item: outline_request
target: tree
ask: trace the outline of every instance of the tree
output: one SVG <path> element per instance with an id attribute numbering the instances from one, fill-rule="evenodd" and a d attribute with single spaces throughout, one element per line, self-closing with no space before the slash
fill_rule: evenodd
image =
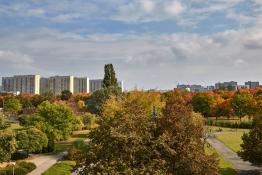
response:
<path id="1" fill-rule="evenodd" d="M 192 99 L 192 105 L 195 112 L 199 112 L 206 117 L 208 117 L 211 112 L 212 107 L 214 103 L 214 98 L 210 94 L 204 93 L 198 93 L 194 95 Z"/>
<path id="2" fill-rule="evenodd" d="M 19 100 L 14 97 L 10 97 L 4 101 L 4 111 L 13 115 L 16 115 L 18 111 L 19 112 L 22 108 L 22 106 Z"/>
<path id="3" fill-rule="evenodd" d="M 252 105 L 253 101 L 253 97 L 250 93 L 244 92 L 237 92 L 232 98 L 232 107 L 234 111 L 235 115 L 237 115 L 241 122 L 241 118 L 247 115 L 252 115 L 254 111 L 253 112 L 253 107 Z"/>
<path id="4" fill-rule="evenodd" d="M 220 117 L 227 117 L 229 119 L 232 115 L 233 117 L 233 113 L 234 113 L 232 108 L 231 101 L 232 100 L 226 100 L 221 103 L 217 104 L 214 108 L 214 115 L 217 117 L 215 118 Z"/>
<path id="5" fill-rule="evenodd" d="M 5 131 L 4 130 L 0 130 L 0 162 L 7 161 L 11 159 L 12 152 L 13 153 L 14 153 L 16 149 L 16 142 L 14 133 Z"/>
<path id="6" fill-rule="evenodd" d="M 241 145 L 242 149 L 238 154 L 245 160 L 249 161 L 254 164 L 261 165 L 262 165 L 262 93 L 256 93 L 255 97 L 256 101 L 256 107 L 255 116 L 253 120 L 254 124 L 254 128 L 248 133 L 244 134 L 242 137 L 243 142 Z"/>
<path id="7" fill-rule="evenodd" d="M 103 86 L 104 88 L 113 87 L 118 87 L 117 79 L 116 77 L 114 68 L 112 64 L 106 64 L 104 67 L 104 73 L 105 73 L 103 81 Z"/>
<path id="8" fill-rule="evenodd" d="M 61 92 L 61 100 L 67 101 L 68 100 L 72 97 L 72 93 L 68 90 L 65 90 Z"/>
<path id="9" fill-rule="evenodd" d="M 21 130 L 17 131 L 16 138 L 18 149 L 22 149 L 26 151 L 28 153 L 37 153 L 42 152 L 43 148 L 47 147 L 48 141 L 46 134 L 39 130 L 35 128 L 28 128 Z"/>
<path id="10" fill-rule="evenodd" d="M 71 109 L 64 105 L 60 104 L 53 104 L 47 101 L 44 101 L 38 108 L 38 114 L 37 114 L 42 120 L 37 125 L 37 127 L 45 133 L 47 134 L 48 140 L 49 140 L 48 145 L 50 151 L 54 149 L 54 145 L 55 141 L 58 141 L 68 139 L 71 135 L 74 128 L 73 124 L 75 120 L 74 119 L 73 113 Z"/>
<path id="11" fill-rule="evenodd" d="M 217 160 L 212 156 L 205 155 L 204 148 L 204 142 L 202 141 L 203 127 L 203 120 L 199 121 L 197 117 L 193 118 L 191 108 L 182 100 L 176 102 L 172 101 L 168 101 L 163 116 L 158 119 L 152 118 L 152 109 L 149 115 L 147 111 L 147 105 L 140 106 L 144 100 L 140 93 L 127 100 L 123 100 L 123 107 L 118 110 L 112 117 L 101 117 L 98 122 L 99 126 L 91 131 L 89 135 L 90 141 L 80 153 L 76 153 L 77 165 L 80 170 L 80 174 L 179 174 L 183 175 L 212 174 L 217 175 Z M 132 104 L 132 107 L 127 108 L 125 104 Z M 136 111 L 137 107 L 141 108 Z"/>
<path id="12" fill-rule="evenodd" d="M 110 87 L 108 88 L 104 88 L 96 91 L 87 99 L 86 103 L 87 109 L 90 113 L 94 114 L 101 115 L 103 107 L 103 106 L 108 99 L 112 96 L 115 96 L 119 98 L 123 95 L 122 94 L 121 89 L 117 87 Z"/>
<path id="13" fill-rule="evenodd" d="M 7 129 L 5 128 L 9 127 L 10 124 L 6 122 L 5 118 L 0 114 L 0 130 Z"/>

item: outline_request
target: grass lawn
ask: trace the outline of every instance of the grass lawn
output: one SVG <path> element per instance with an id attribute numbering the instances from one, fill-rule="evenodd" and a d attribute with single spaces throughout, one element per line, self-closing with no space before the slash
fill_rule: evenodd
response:
<path id="1" fill-rule="evenodd" d="M 18 130 L 23 128 L 23 126 L 22 126 L 18 123 L 13 123 L 9 126 L 11 127 L 9 127 L 4 130 L 11 131 Z"/>
<path id="2" fill-rule="evenodd" d="M 205 150 L 208 155 L 214 154 L 217 155 L 219 160 L 219 164 L 220 174 L 223 175 L 237 175 L 237 173 L 233 165 L 229 162 L 221 155 L 216 152 L 216 150 L 211 147 L 207 147 L 206 145 Z"/>
<path id="3" fill-rule="evenodd" d="M 222 132 L 248 132 L 251 130 L 249 129 L 243 129 L 229 128 L 225 127 L 211 126 L 205 126 L 205 129 L 208 131 L 214 132 L 218 132 L 220 130 Z"/>
<path id="4" fill-rule="evenodd" d="M 56 152 L 60 152 L 65 151 L 72 147 L 73 143 L 78 140 L 83 140 L 87 139 L 87 135 L 89 132 L 89 130 L 83 130 L 79 131 L 74 131 L 74 132 L 71 138 L 65 141 L 63 141 L 56 143 Z"/>
<path id="5" fill-rule="evenodd" d="M 216 138 L 223 143 L 228 147 L 234 151 L 235 152 L 237 152 L 241 150 L 240 144 L 242 143 L 242 138 L 241 138 L 243 134 L 239 133 L 236 133 L 232 134 L 220 134 L 216 135 Z"/>
<path id="6" fill-rule="evenodd" d="M 63 161 L 61 162 L 56 164 L 50 168 L 45 172 L 41 175 L 70 175 L 73 170 L 74 165 L 75 167 L 75 162 L 73 161 Z"/>

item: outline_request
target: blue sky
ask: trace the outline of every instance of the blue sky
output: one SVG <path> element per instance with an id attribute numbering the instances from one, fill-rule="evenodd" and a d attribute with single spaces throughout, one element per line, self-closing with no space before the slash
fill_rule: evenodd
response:
<path id="1" fill-rule="evenodd" d="M 16 74 L 39 74 L 46 76 L 58 74 L 65 75 L 83 75 L 92 78 L 99 78 L 103 76 L 103 65 L 107 63 L 114 63 L 119 79 L 124 80 L 127 90 L 135 87 L 148 89 L 149 88 L 172 89 L 178 83 L 194 83 L 206 85 L 213 84 L 218 81 L 236 80 L 242 83 L 246 80 L 258 80 L 262 82 L 262 62 L 261 58 L 262 52 L 262 0 L 256 0 L 117 0 L 0 0 L 0 76 L 6 76 Z"/>

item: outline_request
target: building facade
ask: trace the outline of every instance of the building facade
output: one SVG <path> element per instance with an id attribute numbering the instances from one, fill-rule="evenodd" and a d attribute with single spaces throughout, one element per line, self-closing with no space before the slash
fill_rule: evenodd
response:
<path id="1" fill-rule="evenodd" d="M 259 82 L 255 82 L 250 81 L 246 82 L 245 81 L 245 86 L 246 86 L 251 89 L 252 89 L 256 88 L 260 86 Z"/>
<path id="2" fill-rule="evenodd" d="M 18 92 L 22 94 L 28 93 L 26 94 L 31 94 L 35 95 L 36 94 L 40 94 L 40 75 L 16 75 L 12 77 L 3 77 L 2 80 L 2 91 L 5 92 Z"/>
<path id="3" fill-rule="evenodd" d="M 45 92 L 48 91 L 53 93 L 55 95 L 60 95 L 62 91 L 67 90 L 71 92 L 72 93 L 74 93 L 74 77 L 72 76 L 52 76 L 54 77 L 49 77 L 48 80 L 42 80 L 43 85 L 40 86 L 45 87 L 47 87 L 48 88 L 44 90 L 44 88 L 42 89 L 44 93 Z"/>
<path id="4" fill-rule="evenodd" d="M 72 94 L 85 93 L 89 93 L 89 78 L 85 77 L 64 76 L 52 76 L 54 77 L 45 78 L 41 78 L 41 89 L 40 87 L 41 94 L 43 94 L 47 92 L 50 92 L 54 94 L 55 95 L 60 95 L 62 91 L 67 90 L 71 92 Z"/>
<path id="5" fill-rule="evenodd" d="M 90 92 L 94 92 L 98 90 L 103 88 L 103 79 L 93 79 L 89 81 L 89 88 L 90 86 L 89 90 Z M 118 81 L 118 85 L 121 89 L 122 93 L 124 89 L 124 86 L 123 81 Z"/>
<path id="6" fill-rule="evenodd" d="M 233 90 L 237 90 L 238 86 L 237 82 L 232 81 L 230 82 L 222 82 L 224 83 L 219 82 L 215 84 L 215 88 L 218 89 L 224 89 Z"/>
<path id="7" fill-rule="evenodd" d="M 74 94 L 83 93 L 89 93 L 89 78 L 85 77 L 74 77 Z"/>

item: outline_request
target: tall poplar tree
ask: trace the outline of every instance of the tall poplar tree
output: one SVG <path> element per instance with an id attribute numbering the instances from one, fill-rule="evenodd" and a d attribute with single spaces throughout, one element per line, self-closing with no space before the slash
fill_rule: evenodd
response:
<path id="1" fill-rule="evenodd" d="M 104 88 L 113 87 L 118 87 L 117 80 L 115 73 L 115 72 L 114 68 L 112 64 L 106 64 L 104 67 L 104 71 L 105 73 L 103 81 L 103 86 Z"/>

